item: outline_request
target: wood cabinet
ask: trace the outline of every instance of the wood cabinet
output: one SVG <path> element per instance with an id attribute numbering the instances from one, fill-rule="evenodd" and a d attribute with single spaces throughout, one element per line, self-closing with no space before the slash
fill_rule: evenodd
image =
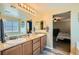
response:
<path id="1" fill-rule="evenodd" d="M 1 56 L 1 51 L 0 54 Z"/>
<path id="2" fill-rule="evenodd" d="M 40 54 L 40 52 L 42 52 L 46 45 L 46 40 L 47 36 L 41 36 L 43 37 L 39 37 L 29 41 L 23 43 L 13 47 L 7 49 L 0 52 L 0 56 L 1 54 L 4 55 L 33 55 L 31 54 L 36 55 Z"/>
<path id="3" fill-rule="evenodd" d="M 42 52 L 46 45 L 46 42 L 47 36 L 42 36 L 41 39 L 41 52 Z"/>
<path id="4" fill-rule="evenodd" d="M 3 50 L 3 55 L 21 55 L 22 53 L 22 47 L 23 46 L 19 45 L 8 49 L 4 51 Z"/>
<path id="5" fill-rule="evenodd" d="M 23 55 L 32 55 L 32 41 L 27 41 L 29 42 L 25 42 L 23 45 Z"/>
<path id="6" fill-rule="evenodd" d="M 39 54 L 40 52 L 40 38 L 36 38 L 38 39 L 33 40 L 33 55 Z"/>
<path id="7" fill-rule="evenodd" d="M 40 53 L 40 48 L 37 48 L 34 52 L 33 50 L 33 55 L 39 55 Z"/>
<path id="8" fill-rule="evenodd" d="M 41 40 L 39 39 L 41 38 L 37 38 L 33 40 L 33 44 Z"/>
<path id="9" fill-rule="evenodd" d="M 33 44 L 33 51 L 34 51 L 38 48 L 40 48 L 40 41 L 39 41 Z"/>
<path id="10" fill-rule="evenodd" d="M 33 51 L 40 47 L 40 38 L 36 38 L 38 39 L 34 39 L 33 42 Z"/>

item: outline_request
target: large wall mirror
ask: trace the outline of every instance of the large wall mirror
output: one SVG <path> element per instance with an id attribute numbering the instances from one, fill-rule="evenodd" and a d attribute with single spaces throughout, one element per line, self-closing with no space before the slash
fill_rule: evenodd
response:
<path id="1" fill-rule="evenodd" d="M 17 19 L 6 19 L 4 22 L 4 28 L 6 33 L 13 32 L 19 32 L 19 20 Z"/>

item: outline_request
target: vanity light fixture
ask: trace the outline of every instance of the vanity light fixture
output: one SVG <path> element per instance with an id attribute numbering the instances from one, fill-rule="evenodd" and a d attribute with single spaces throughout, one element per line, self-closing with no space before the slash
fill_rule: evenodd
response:
<path id="1" fill-rule="evenodd" d="M 18 3 L 18 6 L 24 9 L 33 14 L 37 13 L 35 12 L 37 11 L 30 6 L 26 4 L 20 3 Z"/>

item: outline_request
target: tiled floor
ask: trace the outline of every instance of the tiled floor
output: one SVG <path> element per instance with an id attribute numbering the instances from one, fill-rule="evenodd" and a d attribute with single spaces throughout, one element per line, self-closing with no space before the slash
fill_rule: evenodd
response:
<path id="1" fill-rule="evenodd" d="M 67 54 L 63 52 L 56 49 L 51 50 L 47 49 L 45 49 L 42 53 L 41 55 L 65 55 Z"/>

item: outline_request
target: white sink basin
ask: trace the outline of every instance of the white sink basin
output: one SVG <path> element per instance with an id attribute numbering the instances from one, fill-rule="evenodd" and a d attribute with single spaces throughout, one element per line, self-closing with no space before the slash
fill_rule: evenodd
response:
<path id="1" fill-rule="evenodd" d="M 26 39 L 24 38 L 17 38 L 19 39 L 9 40 L 6 42 L 4 43 L 11 44 L 17 44 L 21 43 Z"/>

